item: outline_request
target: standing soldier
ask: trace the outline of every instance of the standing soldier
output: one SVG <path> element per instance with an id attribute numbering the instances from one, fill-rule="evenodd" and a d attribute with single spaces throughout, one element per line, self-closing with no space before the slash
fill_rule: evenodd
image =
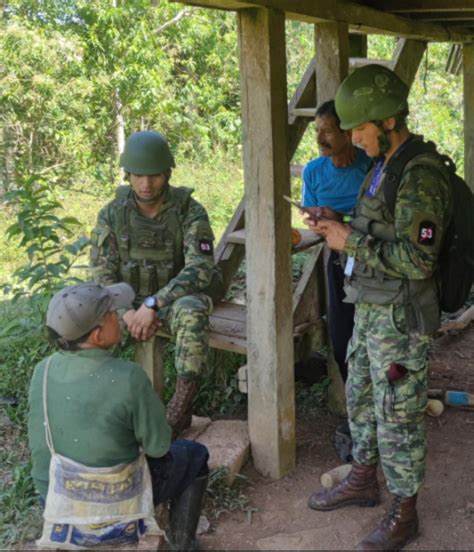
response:
<path id="1" fill-rule="evenodd" d="M 417 493 L 424 480 L 426 448 L 424 413 L 427 402 L 427 352 L 431 334 L 439 327 L 440 315 L 437 279 L 438 256 L 452 209 L 448 174 L 443 164 L 429 154 L 415 157 L 404 166 L 397 188 L 393 186 L 390 165 L 419 138 L 411 134 L 406 125 L 408 88 L 391 70 L 377 65 L 368 65 L 352 73 L 340 86 L 335 101 L 342 129 L 352 129 L 352 141 L 376 161 L 362 185 L 354 218 L 349 225 L 324 219 L 313 225 L 314 231 L 325 237 L 330 248 L 345 253 L 346 295 L 356 305 L 354 333 L 348 349 L 347 405 L 352 436 L 354 462 L 349 476 L 330 490 L 312 494 L 308 505 L 315 510 L 330 510 L 351 504 L 373 506 L 379 502 L 379 489 L 376 476 L 377 464 L 380 458 L 389 491 L 393 496 L 392 507 L 379 526 L 358 545 L 357 550 L 399 550 L 418 536 Z M 397 190 L 394 212 L 389 208 L 388 189 Z"/>
<path id="2" fill-rule="evenodd" d="M 99 212 L 97 224 L 92 234 L 91 262 L 95 281 L 103 285 L 125 282 L 132 286 L 136 294 L 134 309 L 122 313 L 122 317 L 132 337 L 139 341 L 149 340 L 160 326 L 176 338 L 176 364 L 177 378 L 175 391 L 167 409 L 167 418 L 175 436 L 191 424 L 192 401 L 197 391 L 199 378 L 207 364 L 209 315 L 214 301 L 220 298 L 222 290 L 220 276 L 214 263 L 213 248 L 213 236 L 206 209 L 191 197 L 193 189 L 170 186 L 169 182 L 175 162 L 166 140 L 157 132 L 141 131 L 132 134 L 128 139 L 119 163 L 125 170 L 129 185 L 118 187 L 115 198 Z"/>

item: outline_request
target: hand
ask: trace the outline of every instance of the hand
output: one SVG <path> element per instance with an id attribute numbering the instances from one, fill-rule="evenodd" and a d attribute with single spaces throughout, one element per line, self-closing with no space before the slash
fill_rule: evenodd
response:
<path id="1" fill-rule="evenodd" d="M 352 229 L 350 225 L 331 220 L 322 220 L 317 222 L 317 224 L 310 225 L 311 229 L 316 233 L 324 237 L 329 248 L 336 251 L 341 251 L 344 249 L 347 238 L 352 232 Z"/>
<path id="2" fill-rule="evenodd" d="M 130 326 L 134 318 L 135 314 L 136 311 L 134 309 L 130 309 L 122 316 L 122 320 L 124 321 L 126 325 L 128 330 L 130 331 Z"/>
<path id="3" fill-rule="evenodd" d="M 160 326 L 160 322 L 156 319 L 156 314 L 154 310 L 142 305 L 134 314 L 133 319 L 129 325 L 126 319 L 130 334 L 138 341 L 146 341 L 152 337 Z M 128 313 L 125 314 L 124 318 Z"/>

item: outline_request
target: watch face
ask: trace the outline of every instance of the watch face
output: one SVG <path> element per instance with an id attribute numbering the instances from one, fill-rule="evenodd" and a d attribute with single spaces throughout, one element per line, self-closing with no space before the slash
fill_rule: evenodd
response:
<path id="1" fill-rule="evenodd" d="M 157 301 L 155 297 L 154 296 L 150 296 L 146 298 L 145 297 L 144 303 L 146 307 L 151 308 L 156 308 Z"/>

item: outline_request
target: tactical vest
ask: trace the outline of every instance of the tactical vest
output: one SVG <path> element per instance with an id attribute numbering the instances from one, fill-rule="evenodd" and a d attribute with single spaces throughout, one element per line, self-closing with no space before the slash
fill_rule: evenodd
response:
<path id="1" fill-rule="evenodd" d="M 130 284 L 134 288 L 138 300 L 155 293 L 164 286 L 184 268 L 183 234 L 182 229 L 190 198 L 193 190 L 185 187 L 175 188 L 170 188 L 166 208 L 161 211 L 158 219 L 150 219 L 140 214 L 133 204 L 133 192 L 129 186 L 121 186 L 117 189 L 115 202 L 116 208 L 116 214 L 114 231 L 117 237 L 120 260 L 120 274 L 121 280 Z"/>
<path id="2" fill-rule="evenodd" d="M 438 279 L 436 275 L 420 280 L 411 280 L 407 278 L 395 278 L 362 262 L 355 261 L 354 269 L 350 277 L 346 277 L 345 287 L 346 301 L 354 303 L 370 303 L 379 305 L 402 304 L 406 306 L 407 319 L 410 329 L 419 331 L 427 334 L 432 333 L 439 328 L 440 318 Z M 372 170 L 367 177 L 361 189 L 356 209 L 355 217 L 350 224 L 356 230 L 384 241 L 395 242 L 396 236 L 394 218 L 386 202 L 384 191 L 385 179 L 391 178 L 391 174 L 384 174 L 376 192 L 372 198 L 365 193 L 371 181 Z M 407 165 L 408 169 L 411 162 Z"/>

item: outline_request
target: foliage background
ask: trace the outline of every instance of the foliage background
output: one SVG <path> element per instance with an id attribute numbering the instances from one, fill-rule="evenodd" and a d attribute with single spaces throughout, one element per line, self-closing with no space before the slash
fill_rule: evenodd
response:
<path id="1" fill-rule="evenodd" d="M 47 200 L 55 205 L 53 215 L 66 221 L 75 216 L 79 223 L 56 229 L 58 243 L 69 246 L 92 229 L 99 206 L 111 198 L 120 178 L 117 159 L 124 136 L 140 129 L 155 128 L 169 138 L 178 163 L 172 182 L 196 187 L 195 196 L 207 207 L 216 236 L 220 236 L 243 193 L 238 57 L 236 19 L 232 13 L 187 7 L 162 0 L 6 0 L 0 7 L 0 196 L 11 193 L 0 205 L 0 284 L 15 284 L 13 274 L 18 268 L 32 266 L 26 247 L 20 246 L 21 232 L 7 234 L 7 228 L 22 218 L 21 193 L 33 179 L 46 184 Z M 32 294 L 44 301 L 34 301 L 28 295 L 13 303 L 9 294 L 0 303 L 0 434 L 3 444 L 0 454 L 0 547 L 31 539 L 37 534 L 40 518 L 30 476 L 29 454 L 25 444 L 26 398 L 30 376 L 35 363 L 48 353 L 49 347 L 42 329 L 45 291 Z M 430 44 L 410 94 L 412 130 L 432 139 L 463 168 L 462 101 L 462 78 L 444 73 L 448 44 Z M 225 358 L 215 357 L 198 401 L 200 410 L 216 416 L 238 411 L 245 403 L 237 388 L 234 366 L 244 364 L 243 359 Z M 309 24 L 287 22 L 288 92 L 290 98 L 313 54 L 313 30 Z M 395 44 L 394 39 L 372 35 L 369 39 L 369 57 L 390 59 Z M 311 124 L 292 161 L 300 165 L 317 155 Z M 79 268 L 68 268 L 68 276 L 87 278 L 86 259 L 78 259 Z M 300 192 L 299 179 L 294 179 L 294 195 Z M 58 271 L 57 284 L 64 275 Z M 168 365 L 173 365 L 171 349 Z"/>

